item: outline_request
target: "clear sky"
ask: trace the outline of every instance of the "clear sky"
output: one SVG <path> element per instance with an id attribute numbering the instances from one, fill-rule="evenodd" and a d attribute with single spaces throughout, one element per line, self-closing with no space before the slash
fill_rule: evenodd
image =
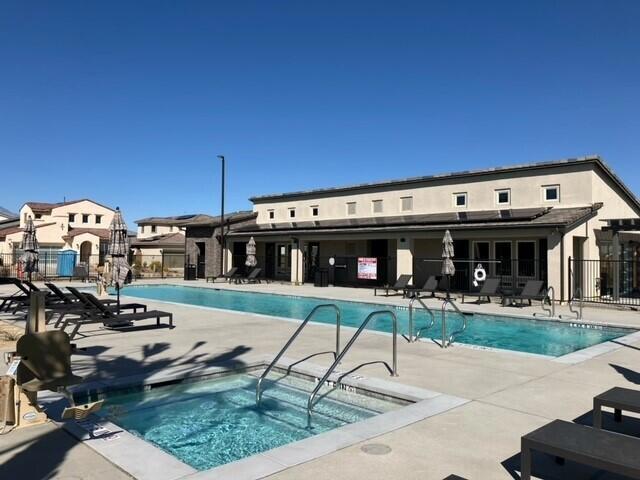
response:
<path id="1" fill-rule="evenodd" d="M 219 212 L 219 164 L 216 154 L 227 155 L 227 210 L 250 208 L 248 196 L 468 169 L 600 154 L 636 193 L 640 193 L 640 1 L 386 1 L 157 1 L 0 1 L 0 205 L 15 211 L 26 201 L 50 201 L 86 197 L 123 209 L 127 222 L 146 216 Z"/>

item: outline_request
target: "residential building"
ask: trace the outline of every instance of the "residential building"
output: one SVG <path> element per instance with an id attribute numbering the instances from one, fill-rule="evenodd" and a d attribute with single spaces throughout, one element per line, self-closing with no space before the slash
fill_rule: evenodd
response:
<path id="1" fill-rule="evenodd" d="M 57 203 L 28 202 L 23 205 L 19 212 L 19 219 L 16 225 L 0 230 L 0 239 L 3 243 L 3 253 L 16 255 L 21 252 L 23 229 L 28 218 L 32 218 L 34 222 L 40 247 L 41 258 L 55 259 L 57 252 L 61 250 L 73 250 L 77 252 L 79 261 L 95 264 L 99 264 L 106 253 L 109 236 L 109 226 L 114 214 L 114 210 L 89 199 L 82 199 Z"/>
<path id="2" fill-rule="evenodd" d="M 150 217 L 141 219 L 134 222 L 138 225 L 136 238 L 131 245 L 135 255 L 162 255 L 163 253 L 184 254 L 185 237 L 184 233 L 185 229 L 183 225 L 184 222 L 196 216 L 194 215 L 180 215 L 182 216 L 158 217 Z"/>
<path id="3" fill-rule="evenodd" d="M 569 293 L 568 259 L 597 259 L 611 238 L 602 229 L 607 218 L 637 218 L 640 214 L 640 202 L 598 155 L 580 158 L 428 176 L 349 186 L 257 196 L 251 198 L 256 220 L 227 233 L 226 251 L 232 265 L 243 264 L 242 250 L 251 236 L 257 241 L 257 255 L 267 277 L 297 282 L 312 281 L 317 268 L 329 268 L 332 283 L 339 285 L 375 285 L 392 283 L 399 274 L 412 274 L 414 284 L 421 284 L 430 275 L 439 275 L 443 233 L 449 229 L 455 241 L 456 269 L 454 288 L 473 289 L 473 268 L 481 262 L 490 276 L 501 276 L 504 288 L 519 288 L 529 279 L 540 279 L 555 289 L 557 297 L 566 299 Z M 377 265 L 374 276 L 358 276 L 358 264 L 372 257 Z M 572 278 L 574 285 L 594 279 Z"/>

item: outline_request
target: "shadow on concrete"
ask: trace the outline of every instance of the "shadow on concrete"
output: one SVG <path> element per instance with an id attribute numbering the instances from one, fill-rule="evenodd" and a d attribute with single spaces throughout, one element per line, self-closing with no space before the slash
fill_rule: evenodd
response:
<path id="1" fill-rule="evenodd" d="M 532 475 L 542 480 L 561 480 L 565 479 L 586 480 L 605 480 L 624 479 L 629 478 L 568 461 L 562 466 L 556 462 L 555 457 L 534 451 L 532 455 Z M 603 411 L 603 429 L 610 431 L 631 436 L 640 437 L 640 418 L 624 416 L 621 422 L 615 422 L 613 412 Z M 521 467 L 520 452 L 501 462 L 504 468 L 513 479 L 520 479 L 520 471 Z M 593 413 L 591 409 L 573 420 L 575 423 L 587 426 L 593 426 Z"/>
<path id="2" fill-rule="evenodd" d="M 627 381 L 640 385 L 640 372 L 635 371 L 619 365 L 614 364 L 610 364 L 611 367 L 616 370 L 616 372 L 622 375 Z"/>
<path id="3" fill-rule="evenodd" d="M 639 350 L 640 352 L 640 347 L 638 347 L 624 343 L 620 342 L 616 340 L 611 340 L 611 342 L 629 349 Z"/>

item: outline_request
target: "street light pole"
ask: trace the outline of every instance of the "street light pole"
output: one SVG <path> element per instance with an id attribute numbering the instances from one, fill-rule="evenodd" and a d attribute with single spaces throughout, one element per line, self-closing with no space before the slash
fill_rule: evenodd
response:
<path id="1" fill-rule="evenodd" d="M 220 260 L 220 275 L 225 275 L 224 264 L 225 251 L 224 217 L 225 184 L 225 157 L 222 155 L 218 155 L 218 157 L 221 161 L 222 174 L 221 177 L 221 202 L 220 225 L 220 233 L 221 237 L 220 253 L 221 251 Z"/>

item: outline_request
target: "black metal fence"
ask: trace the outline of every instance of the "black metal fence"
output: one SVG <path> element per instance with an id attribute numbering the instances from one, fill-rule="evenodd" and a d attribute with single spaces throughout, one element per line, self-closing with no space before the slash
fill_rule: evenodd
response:
<path id="1" fill-rule="evenodd" d="M 507 292 L 521 289 L 530 280 L 543 280 L 546 284 L 547 276 L 547 267 L 546 258 L 542 259 L 460 259 L 454 258 L 453 261 L 456 271 L 451 280 L 451 290 L 465 292 L 479 290 L 480 286 L 474 284 L 475 277 L 474 273 L 479 264 L 485 271 L 486 278 L 499 278 L 501 290 Z M 417 285 L 423 285 L 430 276 L 435 276 L 441 281 L 440 288 L 446 288 L 446 284 L 441 274 L 442 264 L 442 258 L 422 257 L 413 257 L 413 282 Z"/>
<path id="2" fill-rule="evenodd" d="M 621 305 L 640 306 L 640 258 L 621 260 L 604 259 L 592 260 L 575 259 L 570 257 L 568 261 L 569 281 L 570 289 L 569 298 L 582 297 L 583 301 L 588 302 Z"/>
<path id="3" fill-rule="evenodd" d="M 103 272 L 105 256 L 101 255 L 91 255 L 82 259 L 77 255 L 67 253 L 63 254 L 52 252 L 44 252 L 39 254 L 38 267 L 38 272 L 31 275 L 34 280 L 44 280 L 62 278 L 91 280 L 96 278 Z M 182 278 L 184 274 L 185 255 L 181 253 L 164 253 L 160 255 L 130 255 L 129 262 L 132 268 L 132 278 Z M 28 278 L 19 254 L 0 254 L 0 277 Z"/>

